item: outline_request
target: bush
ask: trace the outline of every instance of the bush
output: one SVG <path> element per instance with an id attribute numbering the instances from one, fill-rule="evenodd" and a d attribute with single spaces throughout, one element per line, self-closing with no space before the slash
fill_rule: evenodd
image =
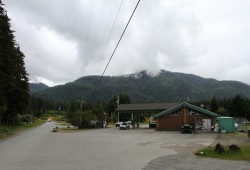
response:
<path id="1" fill-rule="evenodd" d="M 1 127 L 0 125 L 0 133 L 6 133 L 10 132 L 11 129 L 5 126 L 3 126 Z"/>
<path id="2" fill-rule="evenodd" d="M 111 117 L 111 121 L 114 123 L 118 122 L 117 121 L 117 117 L 115 113 L 113 113 Z"/>
<path id="3" fill-rule="evenodd" d="M 86 112 L 77 112 L 73 113 L 70 115 L 68 117 L 69 122 L 74 126 L 76 126 L 80 129 L 85 128 L 93 128 L 92 123 L 91 125 L 91 120 L 95 120 L 97 118 L 89 112 L 85 111 Z"/>

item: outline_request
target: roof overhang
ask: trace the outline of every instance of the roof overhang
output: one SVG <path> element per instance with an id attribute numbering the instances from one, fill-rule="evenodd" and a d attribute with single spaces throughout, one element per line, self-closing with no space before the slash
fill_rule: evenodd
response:
<path id="1" fill-rule="evenodd" d="M 162 117 L 162 116 L 170 114 L 173 112 L 178 110 L 183 107 L 186 107 L 194 111 L 198 111 L 197 112 L 205 114 L 213 117 L 217 117 L 219 115 L 215 113 L 202 108 L 196 106 L 188 103 L 187 102 L 183 102 L 183 103 L 177 105 L 171 108 L 166 110 L 159 113 L 154 116 L 156 118 Z"/>
<path id="2" fill-rule="evenodd" d="M 179 104 L 180 103 L 142 103 L 140 104 L 120 104 L 116 110 L 116 112 L 123 113 L 134 113 L 145 112 L 158 113 L 173 107 Z"/>

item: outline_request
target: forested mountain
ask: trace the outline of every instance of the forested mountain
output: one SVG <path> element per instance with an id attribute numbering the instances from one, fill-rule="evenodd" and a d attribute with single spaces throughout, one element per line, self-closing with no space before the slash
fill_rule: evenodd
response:
<path id="1" fill-rule="evenodd" d="M 250 98 L 250 86 L 236 81 L 218 81 L 214 79 L 206 79 L 192 74 L 176 73 L 162 70 L 160 74 L 154 77 L 147 75 L 145 71 L 139 73 L 120 76 L 104 76 L 99 87 L 95 89 L 96 85 L 99 80 L 100 76 L 89 76 L 83 77 L 73 82 L 68 83 L 64 85 L 56 86 L 36 93 L 36 95 L 43 98 L 51 101 L 68 102 L 73 100 L 78 101 L 83 97 L 86 103 L 94 103 L 108 101 L 113 96 L 118 94 L 127 93 L 130 97 L 132 102 L 159 102 L 182 101 L 186 100 L 187 96 L 191 101 L 210 99 L 214 97 L 221 99 L 232 97 L 237 94 Z"/>
<path id="2" fill-rule="evenodd" d="M 31 93 L 38 92 L 42 90 L 44 90 L 50 87 L 42 83 L 29 83 L 29 88 Z"/>

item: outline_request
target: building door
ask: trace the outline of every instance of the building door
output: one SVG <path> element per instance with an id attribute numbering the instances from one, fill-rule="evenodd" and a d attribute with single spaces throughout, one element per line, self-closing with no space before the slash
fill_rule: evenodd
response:
<path id="1" fill-rule="evenodd" d="M 211 128 L 211 119 L 203 119 L 203 126 L 204 130 L 210 130 Z"/>

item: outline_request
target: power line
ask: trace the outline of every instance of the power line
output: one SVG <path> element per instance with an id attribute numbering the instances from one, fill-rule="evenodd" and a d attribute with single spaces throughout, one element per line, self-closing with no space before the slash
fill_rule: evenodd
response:
<path id="1" fill-rule="evenodd" d="M 103 3 L 100 15 L 100 17 L 97 23 L 98 27 L 97 25 L 97 30 L 95 35 L 94 38 L 94 42 L 92 46 L 92 50 L 89 52 L 91 52 L 90 55 L 91 56 L 95 48 L 96 42 L 97 37 L 99 37 L 100 29 L 101 28 L 100 25 L 102 21 L 104 10 L 106 0 L 104 0 Z"/>
<path id="2" fill-rule="evenodd" d="M 110 63 L 117 48 L 126 30 L 135 12 L 140 2 L 140 0 L 138 0 L 138 1 L 130 17 L 128 22 L 127 23 L 125 28 L 116 46 L 107 64 L 100 78 L 99 79 L 99 80 L 94 90 L 96 90 L 100 84 L 101 80 L 102 80 L 103 76 L 105 73 L 109 65 L 109 63 Z"/>
<path id="3" fill-rule="evenodd" d="M 104 49 L 101 54 L 101 59 L 103 57 L 106 50 L 109 44 L 111 36 L 116 25 L 120 12 L 120 11 L 122 7 L 123 1 L 125 0 L 122 0 L 120 4 L 119 9 L 118 9 L 116 17 L 112 26 L 111 30 L 109 34 L 109 37 L 108 38 L 105 46 Z"/>
<path id="4" fill-rule="evenodd" d="M 87 47 L 88 38 L 89 36 L 88 37 L 90 24 L 92 13 L 92 5 L 93 7 L 92 2 L 93 4 L 92 0 L 91 1 L 91 5 L 90 12 L 88 20 L 88 24 L 85 37 L 86 39 L 83 46 L 83 59 L 86 53 Z"/>
<path id="5" fill-rule="evenodd" d="M 101 54 L 101 59 L 104 54 L 106 50 L 110 40 L 112 34 L 115 26 L 117 22 L 122 6 L 124 0 L 121 0 L 116 16 L 112 26 L 111 30 L 109 34 L 108 39 L 105 45 L 105 47 Z M 87 38 L 88 37 L 89 31 L 90 20 L 92 12 L 91 13 L 92 9 L 92 0 L 91 1 L 91 6 L 89 18 L 88 24 L 88 28 L 86 34 Z M 102 20 L 101 19 L 103 16 L 104 9 L 106 0 L 104 0 L 102 7 L 101 14 L 99 21 L 99 26 Z M 93 48 L 95 47 L 96 41 L 97 36 L 99 36 L 100 28 L 101 28 L 100 26 L 98 27 L 97 32 L 94 38 L 94 43 L 92 47 Z M 94 49 L 90 50 L 90 57 L 93 53 L 93 50 Z M 83 54 L 83 56 L 85 56 L 86 50 L 85 50 Z M 87 46 L 88 45 L 85 45 L 85 49 Z M 94 91 L 93 89 L 92 94 Z M 94 89 L 96 89 L 95 87 Z"/>

